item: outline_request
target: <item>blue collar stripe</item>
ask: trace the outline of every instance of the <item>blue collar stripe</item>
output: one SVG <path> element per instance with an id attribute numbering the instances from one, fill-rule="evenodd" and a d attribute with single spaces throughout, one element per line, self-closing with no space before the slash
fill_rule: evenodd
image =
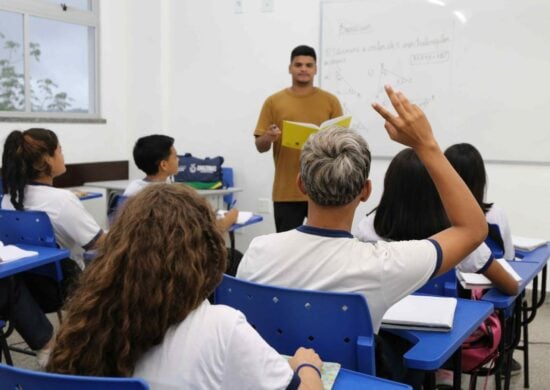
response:
<path id="1" fill-rule="evenodd" d="M 328 229 L 315 227 L 311 226 L 303 225 L 295 229 L 303 233 L 321 236 L 327 237 L 338 238 L 353 238 L 353 236 L 350 232 L 342 230 Z"/>

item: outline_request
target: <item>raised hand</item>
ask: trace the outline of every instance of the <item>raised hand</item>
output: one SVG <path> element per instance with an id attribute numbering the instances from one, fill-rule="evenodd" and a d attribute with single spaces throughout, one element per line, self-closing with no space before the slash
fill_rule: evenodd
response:
<path id="1" fill-rule="evenodd" d="M 417 149 L 425 147 L 429 147 L 437 145 L 432 132 L 431 126 L 423 111 L 416 105 L 411 103 L 403 93 L 394 91 L 391 86 L 385 86 L 386 92 L 393 106 L 397 113 L 397 116 L 391 113 L 377 102 L 372 105 L 375 110 L 386 120 L 385 127 L 391 139 L 404 145 Z"/>

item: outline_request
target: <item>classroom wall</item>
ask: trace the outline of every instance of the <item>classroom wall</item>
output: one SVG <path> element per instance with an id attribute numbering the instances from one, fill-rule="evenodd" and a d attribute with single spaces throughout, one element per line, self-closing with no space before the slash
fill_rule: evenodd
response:
<path id="1" fill-rule="evenodd" d="M 102 115 L 108 122 L 103 125 L 75 124 L 58 124 L 48 125 L 61 136 L 67 163 L 131 159 L 131 147 L 137 137 L 154 132 L 169 134 L 176 138 L 176 147 L 180 153 L 189 152 L 201 157 L 223 155 L 228 166 L 234 167 L 236 185 L 245 190 L 237 195 L 239 208 L 254 211 L 258 210 L 258 199 L 270 199 L 273 174 L 271 153 L 260 154 L 255 150 L 252 133 L 263 101 L 268 95 L 289 85 L 290 79 L 287 69 L 291 47 L 304 43 L 319 47 L 320 0 L 273 0 L 274 12 L 262 12 L 260 0 L 242 0 L 243 13 L 235 13 L 236 1 L 198 0 L 118 0 L 101 2 L 101 101 Z M 489 184 L 488 199 L 507 209 L 514 234 L 550 238 L 548 198 L 550 191 L 550 166 L 488 164 Z M 373 197 L 357 211 L 358 216 L 374 207 L 382 189 L 382 181 L 388 160 L 374 160 L 372 169 Z M 272 214 L 264 214 L 265 222 L 244 229 L 237 236 L 237 247 L 243 251 L 255 235 L 274 231 Z M 29 124 L 0 123 L 1 140 L 14 127 L 27 128 Z M 132 178 L 140 177 L 141 173 L 131 163 L 130 174 Z"/>
<path id="2" fill-rule="evenodd" d="M 54 130 L 59 137 L 62 144 L 66 163 L 70 164 L 75 163 L 124 160 L 128 158 L 127 153 L 128 140 L 127 135 L 127 107 L 126 100 L 127 88 L 126 71 L 127 67 L 126 44 L 126 1 L 121 1 L 101 2 L 101 16 L 102 20 L 100 34 L 101 53 L 99 58 L 100 64 L 101 117 L 107 120 L 106 124 L 45 123 L 30 123 L 22 122 L 18 123 L 0 122 L 0 138 L 2 142 L 10 131 L 14 129 L 24 130 L 31 127 L 45 127 Z"/>

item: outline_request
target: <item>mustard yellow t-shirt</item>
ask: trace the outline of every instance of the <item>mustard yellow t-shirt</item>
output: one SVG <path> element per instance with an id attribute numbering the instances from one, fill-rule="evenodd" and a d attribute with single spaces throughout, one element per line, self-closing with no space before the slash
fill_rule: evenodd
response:
<path id="1" fill-rule="evenodd" d="M 254 134 L 256 136 L 262 136 L 268 127 L 273 124 L 277 125 L 282 131 L 283 125 L 283 120 L 311 123 L 318 125 L 325 121 L 342 115 L 342 109 L 337 97 L 317 87 L 308 95 L 297 95 L 287 88 L 274 94 L 267 98 L 263 105 Z M 281 136 L 278 141 L 273 144 L 273 155 L 275 166 L 275 176 L 273 186 L 272 198 L 274 202 L 306 201 L 307 197 L 301 193 L 296 184 L 296 178 L 299 171 L 299 164 L 300 150 L 281 146 Z"/>

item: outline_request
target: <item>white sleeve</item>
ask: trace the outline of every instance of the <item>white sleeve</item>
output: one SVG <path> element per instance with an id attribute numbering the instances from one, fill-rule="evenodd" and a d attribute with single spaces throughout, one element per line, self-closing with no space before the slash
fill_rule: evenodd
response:
<path id="1" fill-rule="evenodd" d="M 380 252 L 382 249 L 384 258 L 384 267 L 382 275 L 382 284 L 386 305 L 390 306 L 405 296 L 415 291 L 422 286 L 439 270 L 442 260 L 441 248 L 435 240 L 412 240 L 414 241 L 378 242 L 376 246 Z"/>
<path id="2" fill-rule="evenodd" d="M 374 226 L 374 220 L 375 214 L 371 213 L 370 215 L 366 216 L 360 221 L 356 232 L 355 233 L 356 238 L 363 242 L 374 242 L 378 241 L 383 240 L 376 232 Z"/>
<path id="3" fill-rule="evenodd" d="M 487 269 L 494 258 L 490 249 L 484 242 L 458 264 L 456 268 L 462 272 L 469 273 L 483 273 Z"/>
<path id="4" fill-rule="evenodd" d="M 82 202 L 74 194 L 70 194 L 64 198 L 62 208 L 56 229 L 62 234 L 67 237 L 70 237 L 79 247 L 85 247 L 95 239 L 102 230 L 95 220 L 87 211 L 82 204 Z"/>
<path id="5" fill-rule="evenodd" d="M 511 231 L 508 219 L 503 209 L 495 205 L 493 205 L 486 215 L 487 223 L 494 224 L 498 225 L 504 246 L 504 258 L 507 260 L 513 260 L 515 257 L 515 250 L 513 244 Z"/>
<path id="6" fill-rule="evenodd" d="M 286 359 L 284 358 L 265 342 L 261 337 L 247 322 L 243 314 L 240 313 L 233 330 L 226 355 L 226 361 L 224 365 L 224 373 L 222 383 L 223 389 L 286 389 L 294 374 Z"/>

